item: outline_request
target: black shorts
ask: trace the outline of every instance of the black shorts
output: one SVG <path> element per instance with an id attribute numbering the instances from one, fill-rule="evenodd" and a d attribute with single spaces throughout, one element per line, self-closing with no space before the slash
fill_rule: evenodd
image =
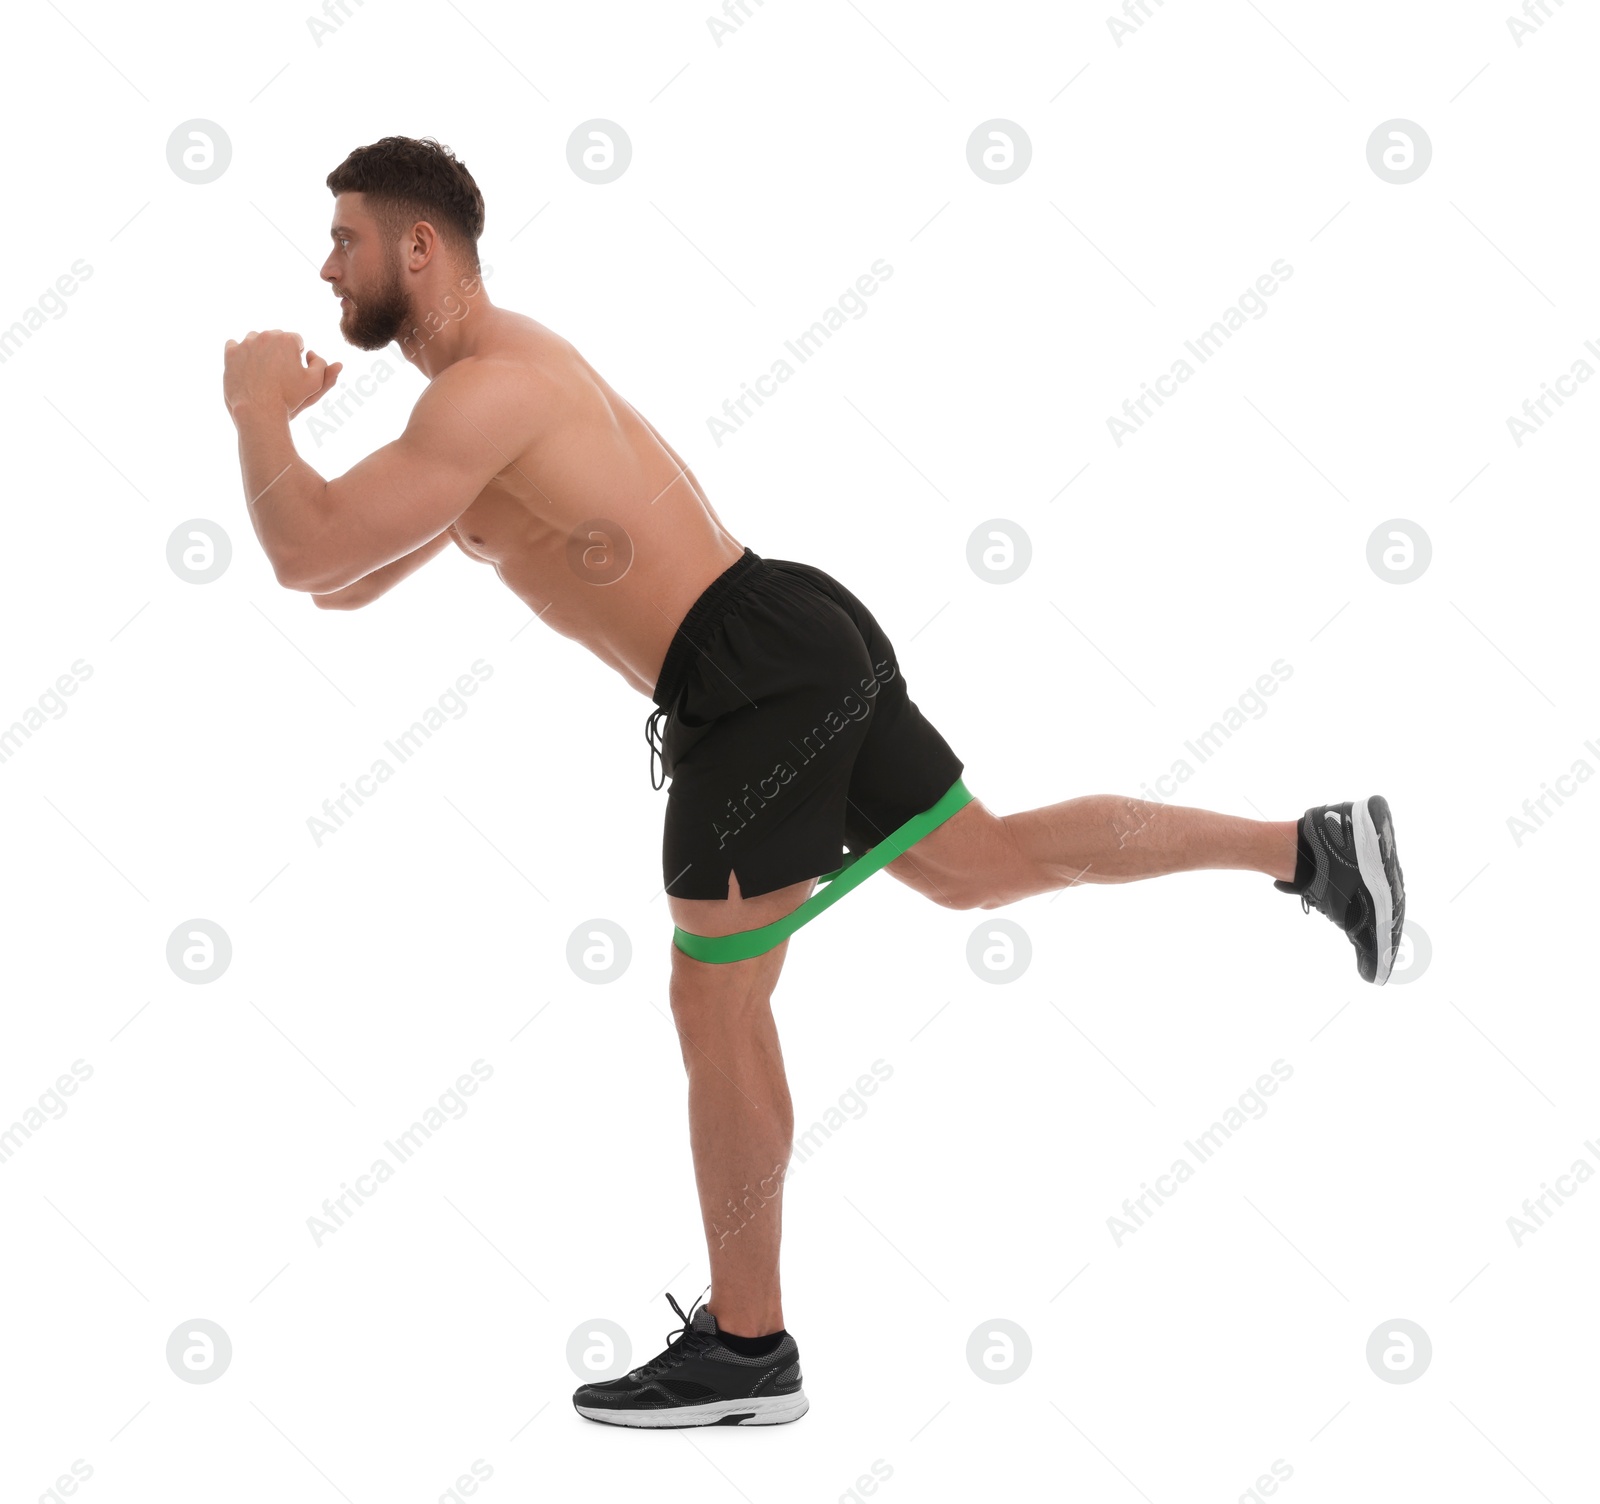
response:
<path id="1" fill-rule="evenodd" d="M 690 608 L 672 639 L 652 698 L 658 707 L 647 727 L 654 765 L 658 721 L 662 770 L 671 781 L 663 843 L 663 880 L 668 895 L 694 899 L 726 899 L 733 871 L 744 896 L 759 895 L 839 869 L 845 850 L 858 854 L 937 802 L 963 772 L 963 763 L 910 699 L 893 647 L 873 616 L 852 593 L 820 569 L 802 563 L 763 558 L 748 550 L 712 582 Z"/>

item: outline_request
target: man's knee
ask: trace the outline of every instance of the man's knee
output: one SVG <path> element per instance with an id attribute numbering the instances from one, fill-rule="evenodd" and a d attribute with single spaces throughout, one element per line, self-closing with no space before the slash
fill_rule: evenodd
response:
<path id="1" fill-rule="evenodd" d="M 674 944 L 671 948 L 670 1006 L 681 1027 L 709 1020 L 731 1028 L 743 1015 L 758 1016 L 768 1005 L 777 978 L 777 965 L 771 952 L 741 961 L 720 963 L 702 961 L 689 956 Z"/>
<path id="2" fill-rule="evenodd" d="M 940 906 L 955 910 L 992 909 L 1008 905 L 1025 894 L 1013 890 L 1001 882 L 990 880 L 988 874 L 978 874 L 972 879 L 949 879 L 946 885 L 923 890 Z"/>
<path id="3" fill-rule="evenodd" d="M 926 896 L 941 907 L 961 911 L 994 906 L 986 901 L 989 896 L 985 888 L 966 881 L 960 881 L 947 874 L 942 874 L 940 878 L 926 877 L 924 881 L 914 885 Z"/>
<path id="4" fill-rule="evenodd" d="M 775 1048 L 775 1026 L 770 1004 L 778 969 L 770 955 L 729 963 L 701 962 L 674 948 L 668 998 L 685 1069 L 692 1083 L 701 1077 L 727 1079 L 736 1062 Z"/>

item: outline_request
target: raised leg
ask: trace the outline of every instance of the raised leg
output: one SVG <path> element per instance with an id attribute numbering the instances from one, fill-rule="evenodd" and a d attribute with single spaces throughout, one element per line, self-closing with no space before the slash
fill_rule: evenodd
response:
<path id="1" fill-rule="evenodd" d="M 1182 871 L 1221 869 L 1254 871 L 1287 881 L 1295 877 L 1297 821 L 1254 821 L 1197 808 L 1162 804 L 1117 795 L 1091 795 L 1007 816 L 996 816 L 976 798 L 885 869 L 935 901 L 953 908 L 998 907 L 1025 897 L 1081 883 L 1124 883 Z"/>
<path id="2" fill-rule="evenodd" d="M 1001 818 L 1025 863 L 1037 868 L 1052 889 L 1073 881 L 1110 883 L 1127 882 L 1187 870 L 1224 869 L 1256 871 L 1288 881 L 1295 873 L 1296 821 L 1268 822 L 1221 814 L 1200 808 L 1153 803 L 1123 796 L 1098 795 L 1079 798 Z"/>
<path id="3" fill-rule="evenodd" d="M 697 961 L 672 947 L 671 1004 L 688 1076 L 691 1143 L 713 1285 L 707 1305 L 723 1331 L 753 1338 L 783 1329 L 779 1264 L 783 1181 L 793 1141 L 793 1114 L 770 1000 L 787 950 L 787 940 L 769 952 L 745 961 L 719 964 Z M 724 935 L 770 923 L 791 912 L 811 893 L 815 879 L 752 898 L 740 897 L 735 873 L 727 900 L 669 900 L 674 922 L 696 935 Z"/>

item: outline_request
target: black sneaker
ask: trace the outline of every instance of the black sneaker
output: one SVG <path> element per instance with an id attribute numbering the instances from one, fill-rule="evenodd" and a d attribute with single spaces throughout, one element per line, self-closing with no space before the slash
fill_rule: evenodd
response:
<path id="1" fill-rule="evenodd" d="M 1275 888 L 1300 895 L 1305 913 L 1314 907 L 1342 929 L 1356 949 L 1359 974 L 1365 981 L 1382 984 L 1388 981 L 1402 934 L 1405 910 L 1405 896 L 1389 807 L 1381 795 L 1367 799 L 1307 809 L 1300 823 L 1300 836 L 1314 860 L 1314 869 L 1303 891 L 1290 882 L 1275 880 Z"/>
<path id="2" fill-rule="evenodd" d="M 716 1425 L 771 1425 L 798 1420 L 810 1406 L 802 1390 L 797 1342 L 786 1332 L 776 1350 L 763 1357 L 745 1357 L 721 1344 L 715 1318 L 703 1304 L 695 1304 L 687 1317 L 670 1293 L 667 1298 L 684 1326 L 670 1336 L 667 1350 L 621 1379 L 579 1386 L 572 1399 L 578 1414 L 602 1423 L 645 1428 L 675 1428 Z"/>

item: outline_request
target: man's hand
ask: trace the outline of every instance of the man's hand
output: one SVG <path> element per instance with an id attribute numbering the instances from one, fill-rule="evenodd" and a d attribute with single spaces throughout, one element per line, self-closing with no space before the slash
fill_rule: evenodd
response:
<path id="1" fill-rule="evenodd" d="M 315 403 L 333 387 L 342 368 L 342 361 L 330 365 L 308 350 L 302 363 L 303 342 L 297 334 L 278 330 L 248 333 L 242 341 L 228 340 L 225 345 L 223 382 L 224 400 L 231 416 L 243 407 L 258 407 L 268 411 L 280 408 L 288 419 Z"/>

